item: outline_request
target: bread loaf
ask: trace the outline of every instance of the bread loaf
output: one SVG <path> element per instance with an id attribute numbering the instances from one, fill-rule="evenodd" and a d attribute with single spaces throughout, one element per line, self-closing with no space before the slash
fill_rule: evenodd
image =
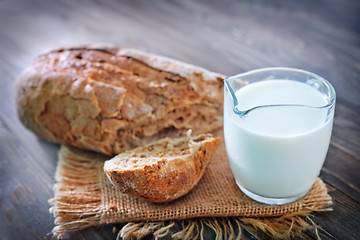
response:
<path id="1" fill-rule="evenodd" d="M 186 194 L 193 189 L 203 175 L 219 142 L 219 138 L 214 138 L 209 134 L 202 134 L 194 137 L 186 137 L 174 139 L 166 138 L 138 148 L 124 152 L 105 162 L 104 167 L 104 171 L 109 178 L 111 182 L 123 192 L 144 200 L 154 202 L 168 202 L 176 199 Z"/>
<path id="2" fill-rule="evenodd" d="M 167 58 L 130 49 L 119 49 L 115 47 L 81 46 L 54 50 L 39 56 L 33 62 L 19 77 L 16 84 L 16 100 L 18 115 L 25 126 L 40 137 L 52 142 L 66 144 L 111 155 L 142 145 L 167 136 L 179 136 L 188 129 L 193 129 L 194 134 L 209 132 L 222 126 L 223 76 L 192 65 Z"/>

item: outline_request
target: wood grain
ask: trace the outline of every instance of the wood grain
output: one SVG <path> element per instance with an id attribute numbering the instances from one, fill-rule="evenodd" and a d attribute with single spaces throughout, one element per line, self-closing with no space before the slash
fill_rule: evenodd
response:
<path id="1" fill-rule="evenodd" d="M 260 0 L 232 0 L 214 1 L 199 0 L 177 1 L 157 0 L 149 2 L 144 0 L 110 1 L 85 1 L 5 0 L 0 2 L 0 162 L 0 239 L 51 239 L 51 230 L 54 225 L 47 201 L 53 194 L 52 188 L 57 160 L 58 145 L 48 143 L 39 139 L 21 125 L 16 112 L 13 93 L 14 83 L 17 76 L 37 55 L 46 50 L 66 44 L 104 42 L 126 47 L 131 47 L 171 57 L 204 67 L 210 70 L 229 75 L 261 67 L 280 66 L 301 68 L 321 75 L 333 84 L 338 94 L 332 140 L 325 164 L 320 175 L 328 185 L 334 201 L 334 211 L 315 215 L 313 220 L 321 226 L 320 236 L 324 239 L 360 239 L 360 233 L 360 189 L 360 93 L 360 1 L 352 0 L 287 1 L 283 0 L 264 1 Z M 108 225 L 69 234 L 68 239 L 115 239 L 117 231 L 122 225 Z M 308 232 L 308 238 L 316 238 L 315 232 Z M 215 238 L 208 230 L 207 239 Z M 246 239 L 253 239 L 248 233 Z"/>

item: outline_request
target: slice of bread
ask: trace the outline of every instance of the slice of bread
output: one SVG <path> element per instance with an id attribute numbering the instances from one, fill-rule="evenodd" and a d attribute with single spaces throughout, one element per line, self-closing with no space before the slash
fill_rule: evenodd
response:
<path id="1" fill-rule="evenodd" d="M 123 192 L 141 199 L 152 202 L 168 202 L 176 199 L 186 194 L 193 189 L 203 175 L 220 140 L 219 138 L 215 138 L 210 134 L 203 134 L 193 137 L 190 136 L 191 132 L 188 132 L 187 137 L 177 138 L 166 138 L 138 148 L 124 152 L 105 162 L 104 167 L 104 171 L 112 183 Z"/>

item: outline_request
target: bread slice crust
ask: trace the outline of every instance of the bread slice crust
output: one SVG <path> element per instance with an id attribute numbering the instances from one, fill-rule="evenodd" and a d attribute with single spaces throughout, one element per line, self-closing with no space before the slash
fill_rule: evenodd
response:
<path id="1" fill-rule="evenodd" d="M 105 162 L 104 167 L 104 171 L 114 186 L 123 192 L 138 198 L 148 201 L 158 203 L 170 202 L 186 194 L 191 191 L 202 177 L 220 141 L 220 138 L 215 138 L 210 134 L 202 134 L 194 137 L 170 138 L 166 138 L 138 148 L 124 152 Z"/>

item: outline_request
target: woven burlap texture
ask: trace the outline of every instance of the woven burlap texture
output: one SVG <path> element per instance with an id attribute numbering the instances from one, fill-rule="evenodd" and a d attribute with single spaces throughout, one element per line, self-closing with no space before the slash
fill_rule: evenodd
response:
<path id="1" fill-rule="evenodd" d="M 51 210 L 55 217 L 55 226 L 53 233 L 59 236 L 65 233 L 103 224 L 114 223 L 126 223 L 140 221 L 161 221 L 179 219 L 188 219 L 212 217 L 233 217 L 260 218 L 284 216 L 290 214 L 294 216 L 309 212 L 324 211 L 330 210 L 332 202 L 324 183 L 318 178 L 308 193 L 302 198 L 295 202 L 281 206 L 260 204 L 245 196 L 238 188 L 233 178 L 226 154 L 223 141 L 216 152 L 203 177 L 191 192 L 178 200 L 164 204 L 156 204 L 143 201 L 122 193 L 113 186 L 103 172 L 103 163 L 110 157 L 66 146 L 61 146 L 56 174 L 55 195 L 50 201 L 52 205 Z"/>

